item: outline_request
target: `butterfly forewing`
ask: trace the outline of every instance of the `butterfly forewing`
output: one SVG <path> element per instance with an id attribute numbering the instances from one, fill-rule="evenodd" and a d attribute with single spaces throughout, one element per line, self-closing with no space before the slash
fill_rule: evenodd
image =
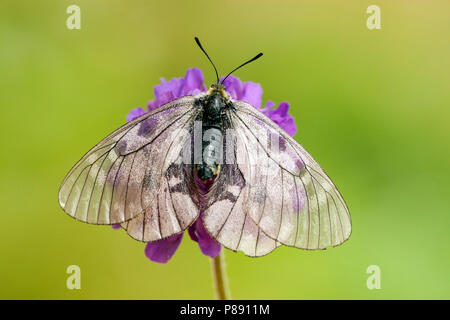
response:
<path id="1" fill-rule="evenodd" d="M 198 109 L 194 107 L 194 96 L 186 96 L 170 102 L 128 123 L 104 139 L 87 153 L 72 169 L 65 178 L 60 188 L 59 195 L 59 202 L 64 211 L 76 219 L 93 224 L 111 224 L 122 223 L 138 216 L 151 206 L 159 193 L 166 198 L 158 202 L 160 206 L 166 206 L 160 209 L 158 220 L 169 225 L 164 233 L 178 232 L 180 228 L 184 228 L 194 220 L 198 213 L 191 209 L 183 218 L 183 222 L 177 222 L 172 210 L 165 208 L 173 205 L 167 197 L 169 193 L 167 171 L 171 164 L 175 162 L 180 152 L 180 141 L 185 135 L 181 134 L 183 129 L 191 127 Z M 161 230 L 154 229 L 156 233 L 161 234 Z M 194 208 L 192 203 L 186 207 Z M 177 198 L 176 194 L 170 197 Z"/>
<path id="2" fill-rule="evenodd" d="M 246 183 L 244 212 L 250 216 L 258 227 L 269 237 L 285 245 L 308 249 L 323 249 L 329 246 L 335 246 L 342 243 L 351 235 L 351 221 L 347 206 L 336 187 L 313 158 L 296 141 L 277 126 L 274 122 L 245 102 L 235 101 L 236 109 L 229 112 L 236 138 L 236 154 L 249 154 L 248 161 L 237 161 Z"/>

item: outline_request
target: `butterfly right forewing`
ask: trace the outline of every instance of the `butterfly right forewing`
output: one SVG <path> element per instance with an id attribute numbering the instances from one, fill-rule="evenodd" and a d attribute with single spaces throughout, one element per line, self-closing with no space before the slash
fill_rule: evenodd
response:
<path id="1" fill-rule="evenodd" d="M 238 154 L 249 154 L 249 161 L 237 161 L 247 184 L 246 201 L 246 210 L 260 229 L 271 238 L 285 245 L 306 249 L 322 249 L 342 243 L 351 235 L 351 221 L 347 206 L 336 187 L 317 163 L 296 141 L 282 130 L 270 119 L 245 102 L 237 101 L 235 111 L 230 112 L 230 117 L 233 121 L 237 139 L 236 146 Z"/>

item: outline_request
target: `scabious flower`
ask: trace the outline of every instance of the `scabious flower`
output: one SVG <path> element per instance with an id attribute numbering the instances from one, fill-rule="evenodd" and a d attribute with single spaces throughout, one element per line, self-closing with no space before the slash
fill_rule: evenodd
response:
<path id="1" fill-rule="evenodd" d="M 225 80 L 224 85 L 227 91 L 233 99 L 247 102 L 265 114 L 289 134 L 293 136 L 296 132 L 296 126 L 293 117 L 288 114 L 289 103 L 283 102 L 275 109 L 275 103 L 269 100 L 262 109 L 262 88 L 260 84 L 252 82 L 243 82 L 238 78 L 231 75 Z M 169 81 L 162 78 L 160 84 L 154 87 L 155 99 L 148 102 L 146 111 L 140 107 L 130 111 L 126 118 L 128 122 L 170 101 L 185 95 L 191 94 L 195 95 L 207 90 L 201 69 L 196 68 L 188 69 L 183 78 L 174 78 Z M 179 246 L 183 237 L 183 233 L 161 240 L 147 243 L 145 251 L 146 256 L 152 261 L 160 263 L 167 263 L 175 253 Z M 197 242 L 203 254 L 212 258 L 220 254 L 221 246 L 215 239 L 211 238 L 203 225 L 201 218 L 202 212 L 199 217 L 188 229 L 188 234 L 193 241 Z M 117 228 L 117 224 L 112 227 Z"/>

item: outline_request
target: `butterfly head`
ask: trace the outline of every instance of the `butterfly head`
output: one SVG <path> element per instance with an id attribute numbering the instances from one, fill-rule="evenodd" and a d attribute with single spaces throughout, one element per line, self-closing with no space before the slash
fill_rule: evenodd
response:
<path id="1" fill-rule="evenodd" d="M 214 85 L 213 83 L 207 93 L 209 95 L 218 95 L 224 98 L 229 98 L 229 96 L 226 91 L 226 89 L 223 84 L 219 83 L 215 83 Z"/>
<path id="2" fill-rule="evenodd" d="M 234 72 L 249 63 L 259 58 L 264 54 L 260 53 L 253 58 L 247 61 L 231 71 L 224 77 L 220 80 L 218 71 L 211 59 L 201 44 L 198 38 L 195 36 L 195 41 L 199 47 L 211 63 L 214 69 L 216 76 L 217 81 L 211 87 L 206 94 L 202 98 L 198 100 L 200 102 L 204 109 L 207 121 L 216 122 L 222 117 L 226 108 L 234 108 L 230 95 L 226 91 L 224 84 L 227 78 Z"/>

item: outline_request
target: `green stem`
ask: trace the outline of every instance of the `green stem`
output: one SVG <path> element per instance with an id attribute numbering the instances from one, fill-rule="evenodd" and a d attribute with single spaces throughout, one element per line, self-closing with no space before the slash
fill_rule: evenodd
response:
<path id="1" fill-rule="evenodd" d="M 225 269 L 224 254 L 224 250 L 222 249 L 220 254 L 214 258 L 211 259 L 212 267 L 212 274 L 214 283 L 214 287 L 216 295 L 216 300 L 228 300 L 230 299 L 228 287 L 228 282 Z"/>

